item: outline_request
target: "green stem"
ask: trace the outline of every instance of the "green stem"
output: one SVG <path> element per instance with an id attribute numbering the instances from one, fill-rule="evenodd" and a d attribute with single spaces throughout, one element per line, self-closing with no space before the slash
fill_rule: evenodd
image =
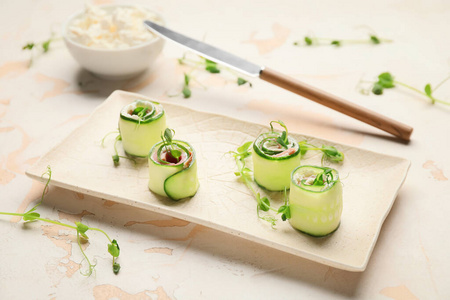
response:
<path id="1" fill-rule="evenodd" d="M 74 226 L 56 221 L 55 221 L 48 219 L 38 217 L 34 217 L 35 220 L 39 220 L 45 222 L 54 224 L 59 225 L 66 227 L 71 228 L 76 230 L 77 228 L 78 227 Z M 25 213 L 14 213 L 4 212 L 0 212 L 0 216 L 1 215 L 20 216 L 23 217 L 27 214 Z"/>
<path id="2" fill-rule="evenodd" d="M 311 37 L 311 40 L 313 40 L 312 47 L 315 43 L 315 45 L 331 45 L 330 43 L 334 41 L 337 41 L 342 44 L 373 44 L 372 40 L 370 39 L 339 39 L 323 38 Z M 378 40 L 382 43 L 390 43 L 394 41 L 390 39 L 381 38 L 378 38 Z M 295 42 L 299 45 L 304 42 L 302 41 L 304 40 L 300 40 Z"/>
<path id="3" fill-rule="evenodd" d="M 119 133 L 119 131 L 115 130 L 116 131 L 112 131 L 106 134 L 103 138 L 101 142 L 101 146 L 104 147 L 104 142 L 107 137 L 111 134 L 115 133 Z"/>
<path id="4" fill-rule="evenodd" d="M 430 98 L 425 92 L 423 92 L 420 90 L 404 83 L 398 81 L 394 81 L 394 83 L 402 86 L 418 93 L 425 96 L 425 97 Z M 432 96 L 432 100 L 433 100 L 436 102 L 447 105 L 450 105 L 450 103 L 445 101 L 440 100 L 433 97 Z M 449 79 L 450 77 L 448 78 L 447 78 L 442 82 L 437 86 L 439 87 L 443 83 Z"/>
<path id="5" fill-rule="evenodd" d="M 241 160 L 237 156 L 236 159 L 236 163 L 238 167 L 240 174 L 241 172 L 241 177 L 243 178 L 246 185 L 251 191 L 256 199 L 258 196 L 258 194 L 249 180 L 243 173 L 243 168 L 244 166 Z M 269 206 L 270 210 L 277 212 L 278 212 L 278 209 L 276 209 L 271 206 Z M 259 209 L 258 211 L 258 217 L 259 215 Z"/>
<path id="6" fill-rule="evenodd" d="M 191 79 L 197 83 L 205 90 L 207 90 L 207 87 L 198 80 L 196 79 L 197 78 L 191 75 L 189 75 Z"/>
<path id="7" fill-rule="evenodd" d="M 121 138 L 120 134 L 115 138 L 114 147 L 115 155 L 118 155 L 117 147 L 117 143 L 120 139 Z"/>
<path id="8" fill-rule="evenodd" d="M 102 233 L 106 236 L 110 243 L 112 243 L 112 241 L 110 237 L 109 237 L 107 233 L 102 230 L 98 228 L 89 227 L 89 230 L 92 230 L 97 231 Z"/>
<path id="9" fill-rule="evenodd" d="M 438 84 L 437 83 L 436 87 L 432 90 L 435 91 L 443 84 L 450 79 L 450 76 L 449 76 L 443 80 Z"/>
<path id="10" fill-rule="evenodd" d="M 242 162 L 237 156 L 235 159 L 238 167 L 239 172 L 241 173 L 241 177 L 243 178 L 245 183 L 249 189 L 250 189 L 256 199 L 257 197 L 257 193 L 253 187 L 251 183 L 248 179 L 243 173 L 244 164 Z"/>
<path id="11" fill-rule="evenodd" d="M 41 177 L 42 179 L 44 175 L 48 174 L 49 177 L 48 178 L 44 188 L 41 196 L 41 200 L 32 208 L 27 212 L 29 212 L 34 211 L 43 201 L 45 194 L 48 189 L 49 183 L 50 185 L 51 177 L 52 173 L 50 168 L 48 165 L 47 170 L 47 172 L 43 173 Z"/>
<path id="12" fill-rule="evenodd" d="M 402 86 L 409 89 L 421 94 L 427 97 L 428 97 L 427 94 L 416 88 L 402 82 L 396 81 L 394 81 L 394 83 Z"/>
<path id="13" fill-rule="evenodd" d="M 81 252 L 84 257 L 88 263 L 89 265 L 89 270 L 87 274 L 86 275 L 90 276 L 92 273 L 92 269 L 93 265 L 91 263 L 89 259 L 82 248 L 80 241 L 80 235 L 78 229 L 77 232 L 77 242 Z"/>

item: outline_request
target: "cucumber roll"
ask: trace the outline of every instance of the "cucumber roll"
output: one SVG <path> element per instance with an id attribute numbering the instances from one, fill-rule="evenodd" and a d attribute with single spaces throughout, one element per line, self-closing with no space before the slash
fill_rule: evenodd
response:
<path id="1" fill-rule="evenodd" d="M 140 157 L 147 157 L 152 146 L 160 140 L 161 133 L 163 132 L 166 127 L 166 118 L 164 110 L 160 103 L 142 100 L 138 100 L 124 107 L 123 107 L 120 113 L 119 128 L 123 146 L 125 152 L 130 155 Z"/>
<path id="2" fill-rule="evenodd" d="M 298 142 L 287 134 L 287 129 L 283 122 L 279 121 L 270 122 L 271 132 L 260 134 L 253 144 L 253 154 L 252 152 L 254 180 L 257 184 L 271 191 L 282 191 L 290 188 L 290 174 L 300 163 L 301 156 Z M 274 131 L 272 123 L 279 123 L 285 130 L 281 133 Z"/>
<path id="3" fill-rule="evenodd" d="M 290 224 L 295 228 L 303 232 L 313 236 L 324 236 L 330 234 L 339 227 L 343 206 L 342 185 L 340 181 L 338 172 L 334 169 L 314 166 L 299 166 L 292 172 L 289 202 L 290 212 Z"/>
<path id="4" fill-rule="evenodd" d="M 191 145 L 186 142 L 178 140 L 172 140 L 174 131 L 170 129 L 166 129 L 163 136 L 161 137 L 162 141 L 154 145 L 149 154 L 148 160 L 149 162 L 149 182 L 148 186 L 151 191 L 159 195 L 168 197 L 174 200 L 179 200 L 188 197 L 194 196 L 198 189 L 199 183 L 197 175 L 197 165 L 195 152 Z"/>

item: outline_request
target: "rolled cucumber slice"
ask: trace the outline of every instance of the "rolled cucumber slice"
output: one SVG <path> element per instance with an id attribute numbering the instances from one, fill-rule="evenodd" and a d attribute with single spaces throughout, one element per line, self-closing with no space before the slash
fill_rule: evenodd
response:
<path id="1" fill-rule="evenodd" d="M 289 136 L 286 138 L 288 139 L 287 148 L 282 148 L 278 151 L 275 140 L 282 135 L 277 132 L 268 132 L 260 135 L 253 144 L 252 153 L 254 179 L 257 184 L 271 191 L 282 191 L 290 188 L 291 173 L 300 163 L 301 158 L 299 145 L 296 140 Z M 288 149 L 290 149 L 290 153 L 287 153 Z M 283 152 L 287 152 L 284 156 Z"/>
<path id="2" fill-rule="evenodd" d="M 340 223 L 343 207 L 343 198 L 342 185 L 340 181 L 338 172 L 333 169 L 314 166 L 299 166 L 292 172 L 289 202 L 291 217 L 289 221 L 293 227 L 303 232 L 313 236 L 325 236 L 335 231 L 338 227 Z M 312 184 L 316 177 L 328 170 L 328 177 L 329 181 L 322 184 Z"/>
<path id="3" fill-rule="evenodd" d="M 197 164 L 195 152 L 191 145 L 186 142 L 178 140 L 174 140 L 172 144 L 186 150 L 190 153 L 186 153 L 183 160 L 176 164 L 165 164 L 158 160 L 158 153 L 161 148 L 165 146 L 163 142 L 158 143 L 153 146 L 148 157 L 149 165 L 149 182 L 148 186 L 151 191 L 159 195 L 171 198 L 173 200 L 179 200 L 185 198 L 194 196 L 199 188 L 199 183 L 197 173 Z"/>
<path id="4" fill-rule="evenodd" d="M 120 113 L 119 125 L 119 129 L 122 139 L 122 144 L 125 152 L 130 155 L 140 157 L 147 157 L 152 146 L 161 140 L 161 134 L 166 127 L 166 120 L 165 111 L 160 103 L 142 100 L 138 100 L 124 107 L 123 107 Z M 139 115 L 132 113 L 142 108 Z"/>

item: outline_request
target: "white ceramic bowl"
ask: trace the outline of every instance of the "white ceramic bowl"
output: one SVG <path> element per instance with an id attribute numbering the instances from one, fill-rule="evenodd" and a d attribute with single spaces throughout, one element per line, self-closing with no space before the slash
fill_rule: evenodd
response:
<path id="1" fill-rule="evenodd" d="M 101 49 L 88 47 L 74 41 L 69 37 L 68 30 L 73 21 L 81 16 L 84 12 L 84 10 L 72 15 L 63 26 L 62 33 L 65 43 L 69 51 L 74 58 L 82 67 L 91 72 L 98 77 L 109 80 L 121 80 L 131 78 L 145 71 L 155 60 L 162 50 L 164 45 L 164 40 L 158 36 L 148 41 L 138 45 L 123 49 Z M 117 7 L 131 7 L 126 5 L 104 5 L 100 8 L 107 10 L 112 11 Z M 164 20 L 158 13 L 157 15 L 164 24 Z"/>

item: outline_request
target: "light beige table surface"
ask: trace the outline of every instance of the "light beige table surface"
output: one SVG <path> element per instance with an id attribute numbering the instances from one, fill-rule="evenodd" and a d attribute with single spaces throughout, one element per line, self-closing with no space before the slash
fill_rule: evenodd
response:
<path id="1" fill-rule="evenodd" d="M 134 92 L 208 112 L 217 113 L 261 124 L 277 119 L 284 120 L 292 131 L 407 159 L 412 163 L 408 176 L 384 224 L 366 270 L 360 273 L 335 269 L 199 225 L 52 186 L 38 209 L 42 216 L 68 223 L 79 221 L 103 229 L 120 243 L 122 269 L 117 277 L 110 271 L 110 260 L 103 237 L 93 234 L 85 251 L 98 262 L 95 275 L 87 278 L 80 274 L 81 254 L 75 241 L 75 232 L 55 225 L 37 222 L 25 225 L 16 218 L 0 216 L 0 299 L 349 299 L 450 299 L 450 259 L 449 253 L 450 173 L 450 107 L 429 104 L 426 98 L 400 88 L 385 91 L 383 97 L 361 95 L 356 87 L 361 77 L 368 79 L 388 70 L 398 79 L 421 89 L 428 83 L 435 85 L 449 74 L 450 44 L 450 2 L 443 1 L 127 1 L 133 4 L 146 5 L 162 14 L 170 27 L 256 62 L 274 68 L 298 79 L 413 126 L 412 141 L 408 144 L 400 143 L 383 132 L 257 79 L 251 79 L 253 87 L 235 85 L 233 76 L 212 75 L 198 70 L 196 77 L 206 88 L 193 83 L 191 99 L 167 96 L 182 88 L 184 69 L 176 61 L 184 52 L 168 42 L 157 62 L 144 74 L 131 80 L 115 82 L 102 81 L 80 68 L 70 55 L 61 41 L 54 41 L 49 52 L 36 58 L 29 67 L 29 54 L 20 48 L 29 41 L 42 41 L 70 15 L 84 6 L 84 1 L 8 1 L 1 2 L 0 9 L 0 211 L 23 212 L 39 199 L 43 185 L 27 177 L 24 172 L 42 156 L 84 122 L 92 111 L 117 89 Z M 319 37 L 350 38 L 366 37 L 367 29 L 360 26 L 370 26 L 379 36 L 392 39 L 394 43 L 377 45 L 351 45 L 340 47 L 293 47 L 293 42 L 312 32 Z M 435 97 L 450 100 L 450 83 L 441 87 Z M 93 1 L 97 4 L 126 2 Z"/>

